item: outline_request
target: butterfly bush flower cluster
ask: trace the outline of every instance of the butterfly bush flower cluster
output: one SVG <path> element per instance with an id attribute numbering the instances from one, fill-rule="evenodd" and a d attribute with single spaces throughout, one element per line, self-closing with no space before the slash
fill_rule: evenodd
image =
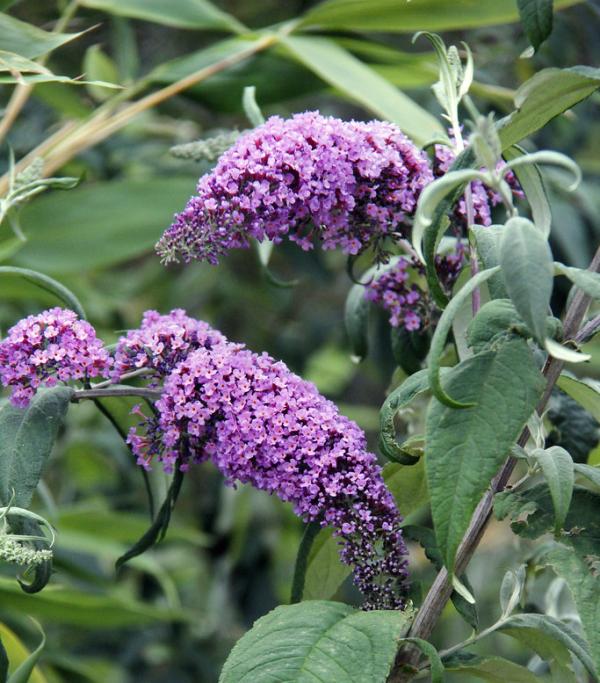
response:
<path id="1" fill-rule="evenodd" d="M 55 386 L 58 381 L 83 380 L 108 374 L 111 363 L 111 359 L 101 340 L 97 338 L 94 328 L 87 322 L 82 320 L 72 311 L 56 307 L 37 315 L 32 315 L 20 321 L 8 331 L 7 336 L 0 344 L 0 380 L 4 386 L 12 387 L 11 402 L 18 407 L 26 407 L 38 388 Z"/>
<path id="2" fill-rule="evenodd" d="M 406 231 L 408 218 L 414 215 L 419 194 L 433 178 L 427 157 L 392 123 L 346 121 L 309 111 L 286 120 L 276 116 L 269 118 L 265 124 L 241 136 L 233 146 L 222 155 L 214 170 L 200 178 L 196 193 L 158 243 L 157 249 L 164 261 L 200 259 L 216 264 L 220 256 L 230 249 L 249 246 L 250 237 L 280 243 L 285 236 L 309 251 L 317 240 L 326 249 L 339 248 L 347 254 L 356 254 L 369 245 L 379 248 L 385 237 Z"/>
<path id="3" fill-rule="evenodd" d="M 224 342 L 209 349 L 203 348 L 193 351 L 173 369 L 166 379 L 161 397 L 155 404 L 157 415 L 143 420 L 139 428 L 132 430 L 129 439 L 140 463 L 147 467 L 154 456 L 169 471 L 176 467 L 186 468 L 192 463 L 211 459 L 231 485 L 237 482 L 248 483 L 293 504 L 295 512 L 305 520 L 332 526 L 342 541 L 341 559 L 354 567 L 355 582 L 366 597 L 365 608 L 395 608 L 403 605 L 406 588 L 406 551 L 400 528 L 401 519 L 391 495 L 385 486 L 375 456 L 367 451 L 364 433 L 354 422 L 339 414 L 335 405 L 319 394 L 315 386 L 295 375 L 282 363 L 265 354 L 257 355 L 239 344 Z"/>
<path id="4" fill-rule="evenodd" d="M 175 309 L 167 315 L 162 315 L 153 309 L 144 313 L 140 329 L 131 330 L 117 342 L 111 376 L 113 382 L 118 382 L 123 374 L 147 368 L 162 377 L 168 374 L 180 360 L 184 359 L 191 350 L 202 348 L 210 349 L 215 345 L 226 341 L 225 337 L 206 323 L 189 317 L 183 309 Z"/>
<path id="5" fill-rule="evenodd" d="M 365 297 L 370 301 L 381 305 L 390 315 L 389 322 L 394 327 L 402 327 L 409 331 L 422 330 L 430 326 L 437 318 L 439 311 L 427 291 L 420 286 L 418 281 L 424 274 L 424 265 L 415 257 L 404 256 L 399 258 L 373 279 L 365 288 Z M 436 256 L 436 266 L 441 283 L 449 293 L 460 273 L 465 262 L 464 246 L 460 245 L 450 254 Z"/>

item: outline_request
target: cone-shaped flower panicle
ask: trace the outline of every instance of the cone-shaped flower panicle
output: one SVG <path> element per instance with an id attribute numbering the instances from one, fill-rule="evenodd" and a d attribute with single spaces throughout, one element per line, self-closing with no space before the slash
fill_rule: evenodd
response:
<path id="1" fill-rule="evenodd" d="M 391 123 L 346 121 L 308 111 L 286 120 L 273 116 L 261 126 L 243 135 L 221 158 L 212 172 L 200 178 L 197 191 L 158 243 L 157 249 L 164 261 L 200 259 L 215 264 L 229 249 L 249 246 L 249 238 L 269 239 L 277 243 L 287 236 L 307 251 L 318 241 L 325 249 L 341 248 L 347 254 L 356 254 L 369 245 L 379 246 L 385 236 L 406 233 L 407 221 L 414 213 L 419 193 L 433 178 L 426 155 L 418 150 L 398 128 Z"/>

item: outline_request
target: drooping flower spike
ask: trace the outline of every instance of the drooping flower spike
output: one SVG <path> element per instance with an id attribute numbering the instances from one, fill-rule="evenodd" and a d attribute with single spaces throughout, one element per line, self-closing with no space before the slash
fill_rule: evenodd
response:
<path id="1" fill-rule="evenodd" d="M 355 423 L 340 414 L 334 404 L 320 395 L 314 385 L 296 376 L 282 363 L 265 354 L 258 355 L 237 344 L 227 342 L 191 352 L 166 378 L 162 395 L 156 403 L 157 416 L 144 418 L 139 428 L 131 430 L 129 442 L 141 465 L 148 467 L 154 457 L 169 471 L 176 467 L 187 469 L 191 463 L 211 459 L 232 486 L 237 482 L 248 483 L 292 503 L 296 513 L 306 521 L 318 521 L 324 526 L 332 526 L 340 539 L 342 561 L 354 567 L 354 581 L 366 597 L 365 608 L 396 608 L 404 605 L 407 579 L 406 552 L 400 527 L 401 519 L 392 496 L 385 486 L 375 456 L 367 451 L 364 433 Z"/>
<path id="2" fill-rule="evenodd" d="M 379 247 L 386 236 L 406 233 L 407 221 L 414 213 L 419 193 L 433 178 L 427 157 L 414 146 L 394 124 L 380 122 L 347 122 L 315 112 L 307 112 L 286 120 L 273 116 L 264 124 L 241 136 L 233 147 L 223 154 L 214 170 L 200 179 L 196 193 L 158 243 L 157 249 L 164 261 L 200 259 L 214 264 L 231 248 L 248 247 L 250 238 L 269 239 L 278 244 L 286 236 L 307 251 L 317 242 L 325 249 L 341 248 L 346 254 L 356 254 L 369 245 Z"/>

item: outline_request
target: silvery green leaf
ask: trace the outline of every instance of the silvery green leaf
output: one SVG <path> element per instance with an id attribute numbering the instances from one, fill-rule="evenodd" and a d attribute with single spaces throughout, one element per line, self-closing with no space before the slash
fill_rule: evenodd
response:
<path id="1" fill-rule="evenodd" d="M 571 185 L 566 188 L 569 192 L 575 190 L 580 183 L 582 178 L 581 170 L 577 164 L 569 157 L 561 153 L 553 151 L 539 151 L 518 157 L 510 161 L 499 171 L 503 178 L 509 170 L 512 170 L 520 166 L 529 164 L 548 165 L 558 166 L 572 173 L 574 180 Z"/>
<path id="2" fill-rule="evenodd" d="M 505 574 L 502 581 L 499 598 L 502 611 L 502 618 L 508 617 L 515 610 L 521 599 L 525 583 L 526 575 L 526 569 L 525 565 L 521 565 L 515 570 L 508 570 Z"/>

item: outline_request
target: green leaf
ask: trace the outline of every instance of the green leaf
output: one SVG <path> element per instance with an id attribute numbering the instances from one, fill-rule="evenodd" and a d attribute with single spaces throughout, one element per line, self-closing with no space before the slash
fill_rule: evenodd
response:
<path id="1" fill-rule="evenodd" d="M 431 343 L 429 373 L 429 382 L 433 393 L 439 401 L 450 407 L 457 408 L 465 408 L 470 407 L 452 398 L 442 386 L 440 376 L 440 363 L 446 344 L 447 337 L 450 331 L 454 317 L 471 293 L 491 277 L 501 270 L 498 266 L 489 270 L 482 271 L 466 282 L 464 286 L 457 292 L 443 312 L 435 331 Z"/>
<path id="2" fill-rule="evenodd" d="M 561 153 L 553 151 L 545 150 L 522 155 L 508 162 L 500 171 L 503 178 L 510 170 L 534 165 L 545 165 L 556 166 L 570 172 L 573 176 L 573 182 L 568 186 L 564 188 L 570 192 L 575 190 L 582 180 L 582 175 L 579 166 L 569 157 Z"/>
<path id="3" fill-rule="evenodd" d="M 592 674 L 596 676 L 594 664 L 589 654 L 589 648 L 586 642 L 567 624 L 555 618 L 541 614 L 530 613 L 532 614 L 519 614 L 511 616 L 500 625 L 498 632 L 508 635 L 520 641 L 538 653 L 541 658 L 548 660 L 554 658 L 564 662 L 564 650 L 560 651 L 561 646 L 572 652 Z"/>
<path id="4" fill-rule="evenodd" d="M 5 13 L 0 13 L 0 43 L 2 50 L 15 53 L 27 59 L 33 59 L 43 56 L 64 44 L 78 38 L 82 33 L 67 34 L 46 32 L 30 24 L 21 21 Z"/>
<path id="5" fill-rule="evenodd" d="M 446 0 L 421 0 L 413 2 L 398 2 L 398 0 L 327 0 L 308 12 L 302 21 L 301 26 L 343 30 L 394 32 L 411 33 L 421 30 L 435 31 L 460 30 L 517 21 L 519 17 L 516 0 L 503 0 L 499 2 L 492 0 L 461 1 L 449 4 Z M 582 0 L 555 0 L 556 9 L 568 7 Z"/>
<path id="6" fill-rule="evenodd" d="M 29 237 L 28 242 L 13 260 L 20 266 L 58 273 L 85 272 L 90 269 L 103 267 L 122 262 L 149 251 L 172 220 L 173 214 L 183 206 L 194 190 L 194 180 L 190 176 L 142 180 L 119 180 L 86 185 L 66 193 L 55 193 L 42 197 L 25 208 L 22 213 L 22 223 Z"/>
<path id="7" fill-rule="evenodd" d="M 0 637 L 0 682 L 5 683 L 8 673 L 9 660 L 3 643 Z"/>
<path id="8" fill-rule="evenodd" d="M 600 69 L 584 66 L 576 66 L 568 69 L 548 68 L 539 72 L 519 87 L 515 96 L 516 111 L 498 122 L 498 130 L 504 150 L 527 137 L 541 128 L 552 119 L 591 95 L 600 87 Z"/>
<path id="9" fill-rule="evenodd" d="M 544 555 L 544 560 L 553 570 L 556 574 L 564 579 L 568 585 L 582 622 L 585 635 L 591 649 L 591 656 L 593 663 L 588 658 L 584 659 L 583 654 L 574 651 L 589 671 L 597 676 L 600 669 L 600 631 L 597 626 L 600 618 L 600 583 L 598 579 L 598 568 L 599 556 L 582 556 L 561 544 L 557 544 Z M 582 643 L 581 650 L 587 650 Z"/>
<path id="10" fill-rule="evenodd" d="M 522 24 L 529 40 L 535 51 L 537 51 L 540 45 L 548 38 L 552 31 L 553 21 L 553 0 L 517 0 L 518 7 Z"/>
<path id="11" fill-rule="evenodd" d="M 492 683 L 539 683 L 540 679 L 534 673 L 522 666 L 500 657 L 472 657 L 474 658 L 464 663 L 459 664 L 446 663 L 446 670 L 450 672 L 455 672 L 465 676 L 471 676 Z"/>
<path id="12" fill-rule="evenodd" d="M 592 358 L 590 354 L 582 353 L 568 346 L 557 342 L 547 337 L 544 341 L 544 346 L 550 355 L 555 358 L 570 363 L 579 363 L 588 361 Z"/>
<path id="13" fill-rule="evenodd" d="M 246 86 L 243 91 L 242 102 L 243 108 L 247 119 L 253 127 L 257 127 L 265 123 L 265 118 L 256 100 L 256 86 Z"/>
<path id="14" fill-rule="evenodd" d="M 516 311 L 515 307 L 509 299 L 500 298 L 490 301 L 483 305 L 467 329 L 467 342 L 476 354 L 483 351 L 500 338 L 509 334 L 516 329 L 525 327 L 523 321 Z"/>
<path id="15" fill-rule="evenodd" d="M 420 638 L 412 637 L 408 637 L 406 638 L 400 638 L 401 642 L 407 642 L 412 644 L 419 648 L 422 653 L 426 655 L 430 662 L 430 667 L 431 683 L 443 683 L 444 666 L 436 649 L 431 643 Z"/>
<path id="16" fill-rule="evenodd" d="M 563 526 L 567 516 L 573 492 L 574 482 L 574 467 L 572 458 L 566 450 L 557 446 L 545 450 L 537 449 L 532 452 L 532 456 L 536 459 L 541 468 L 548 485 L 553 501 L 555 513 L 555 532 L 558 533 Z"/>
<path id="17" fill-rule="evenodd" d="M 600 274 L 588 270 L 565 266 L 564 264 L 555 261 L 554 266 L 556 271 L 570 279 L 574 285 L 582 290 L 594 299 L 600 300 Z"/>
<path id="18" fill-rule="evenodd" d="M 463 187 L 459 186 L 452 193 L 441 200 L 436 209 L 430 226 L 426 228 L 423 237 L 423 251 L 425 258 L 426 277 L 430 292 L 439 307 L 444 308 L 448 302 L 448 298 L 439 280 L 438 274 L 435 263 L 435 256 L 440 241 L 449 224 L 448 215 L 463 194 Z M 474 150 L 469 147 L 458 155 L 450 168 L 448 172 L 460 171 L 472 167 L 476 160 Z"/>
<path id="19" fill-rule="evenodd" d="M 0 499 L 4 505 L 9 503 L 14 489 L 15 496 L 13 503 L 17 507 L 27 508 L 41 476 L 43 468 L 55 442 L 58 431 L 63 423 L 73 391 L 70 387 L 58 386 L 51 389 L 40 389 L 27 408 L 20 409 L 7 402 L 0 410 L 0 433 L 2 437 L 0 443 Z"/>
<path id="20" fill-rule="evenodd" d="M 118 83 L 119 79 L 119 74 L 116 64 L 102 50 L 101 45 L 92 45 L 86 51 L 84 58 L 83 66 L 86 76 L 94 81 L 98 81 Z M 112 96 L 111 91 L 98 85 L 90 84 L 86 86 L 89 94 L 100 103 Z"/>
<path id="21" fill-rule="evenodd" d="M 72 589 L 56 585 L 51 585 L 41 592 L 34 595 L 25 594 L 12 579 L 0 578 L 0 599 L 5 610 L 15 613 L 22 613 L 34 616 L 45 622 L 49 621 L 62 625 L 72 625 L 98 629 L 111 629 L 155 623 L 159 621 L 181 621 L 189 619 L 189 615 L 181 612 L 157 607 L 123 596 L 122 591 L 104 593 Z"/>
<path id="22" fill-rule="evenodd" d="M 398 640 L 409 628 L 410 616 L 407 612 L 391 611 L 359 612 L 344 604 L 322 601 L 307 601 L 298 604 L 278 607 L 255 623 L 252 629 L 241 638 L 230 653 L 219 678 L 219 683 L 240 683 L 244 681 L 266 683 L 278 680 L 294 683 L 312 683 L 316 681 L 342 681 L 349 683 L 384 682 L 394 660 Z"/>
<path id="23" fill-rule="evenodd" d="M 222 11 L 207 0 L 169 0 L 168 4 L 162 0 L 80 0 L 83 6 L 113 14 L 185 29 L 221 30 L 225 31 L 240 32 L 244 30 L 243 25 L 231 15 Z"/>
<path id="24" fill-rule="evenodd" d="M 521 565 L 516 571 L 508 570 L 504 575 L 500 590 L 499 596 L 502 613 L 502 618 L 509 616 L 514 611 L 521 600 L 526 580 L 526 569 L 525 565 Z"/>
<path id="25" fill-rule="evenodd" d="M 496 352 L 489 351 L 468 359 L 448 372 L 445 382 L 446 390 L 463 402 L 475 405 L 457 412 L 433 399 L 427 415 L 425 462 L 435 531 L 447 568 L 452 571 L 456 551 L 478 503 L 533 411 L 543 391 L 545 383 L 536 366 L 532 353 L 523 339 L 512 339 L 501 345 Z"/>
<path id="26" fill-rule="evenodd" d="M 546 322 L 553 285 L 553 265 L 552 256 L 547 241 L 539 230 L 527 219 L 518 217 L 510 219 L 506 224 L 500 247 L 499 257 L 505 287 L 516 309 L 536 339 L 543 345 L 546 334 Z"/>
<path id="27" fill-rule="evenodd" d="M 532 219 L 537 228 L 547 237 L 550 233 L 552 221 L 552 215 L 548 198 L 541 173 L 536 163 L 523 166 L 518 166 L 513 170 L 525 195 L 531 209 Z M 527 153 L 524 149 L 518 146 L 514 146 L 505 150 L 503 154 L 505 160 L 509 162 L 519 158 Z"/>
<path id="28" fill-rule="evenodd" d="M 387 487 L 393 495 L 400 513 L 405 518 L 422 508 L 429 500 L 424 463 L 424 459 L 420 458 L 415 465 L 404 465 L 396 463 L 387 463 L 383 469 L 383 477 Z"/>
<path id="29" fill-rule="evenodd" d="M 36 271 L 16 267 L 6 266 L 0 266 L 0 274 L 19 276 L 43 289 L 59 298 L 67 307 L 76 312 L 81 319 L 85 320 L 86 316 L 85 312 L 79 300 L 70 290 L 60 283 L 52 278 Z"/>
<path id="30" fill-rule="evenodd" d="M 392 351 L 394 358 L 400 367 L 407 375 L 411 375 L 420 370 L 429 351 L 430 345 L 430 336 L 427 331 L 420 330 L 410 331 L 403 327 L 391 327 L 390 331 Z"/>
<path id="31" fill-rule="evenodd" d="M 16 634 L 5 623 L 0 623 L 0 636 L 3 642 L 9 666 L 8 671 L 4 671 L 0 664 L 0 681 L 6 683 L 8 678 L 8 674 L 18 668 L 30 655 L 30 651 Z M 35 667 L 29 679 L 29 683 L 47 683 L 47 679 L 42 673 L 39 667 Z"/>
<path id="32" fill-rule="evenodd" d="M 485 269 L 489 269 L 499 265 L 499 257 L 500 245 L 504 231 L 504 225 L 492 225 L 487 227 L 481 226 L 472 226 L 471 231 L 475 237 L 476 246 L 479 258 Z M 502 274 L 497 274 L 488 281 L 488 288 L 492 299 L 499 299 L 508 298 L 503 279 Z"/>
<path id="33" fill-rule="evenodd" d="M 27 683 L 30 679 L 45 646 L 46 642 L 46 636 L 40 625 L 34 622 L 41 635 L 41 641 L 37 648 L 29 655 L 25 661 L 21 663 L 19 667 L 12 673 L 8 680 L 8 683 Z"/>
<path id="34" fill-rule="evenodd" d="M 428 228 L 433 224 L 438 206 L 446 197 L 458 189 L 462 190 L 466 183 L 473 180 L 484 180 L 485 176 L 479 171 L 470 169 L 451 170 L 425 187 L 419 198 L 412 231 L 412 244 L 420 259 L 425 263 L 422 246 L 424 236 Z"/>
<path id="35" fill-rule="evenodd" d="M 362 360 L 368 354 L 368 334 L 369 302 L 366 298 L 365 293 L 365 287 L 361 284 L 354 284 L 349 291 L 345 304 L 344 316 L 344 320 L 346 332 L 352 353 L 356 358 Z"/>
<path id="36" fill-rule="evenodd" d="M 596 466 L 593 466 L 580 463 L 574 463 L 574 471 L 587 479 L 593 483 L 597 486 L 600 486 L 600 468 Z"/>
<path id="37" fill-rule="evenodd" d="M 342 563 L 339 556 L 339 539 L 333 536 L 333 529 L 325 528 L 320 531 L 314 541 L 309 554 L 304 586 L 303 600 L 331 599 L 336 594 L 341 585 L 350 574 L 352 570 L 349 566 Z"/>
<path id="38" fill-rule="evenodd" d="M 442 132 L 442 128 L 437 120 L 408 97 L 334 41 L 325 37 L 301 36 L 282 36 L 281 42 L 299 61 L 325 81 L 349 98 L 358 102 L 379 117 L 394 122 L 419 145 L 424 143 Z"/>

